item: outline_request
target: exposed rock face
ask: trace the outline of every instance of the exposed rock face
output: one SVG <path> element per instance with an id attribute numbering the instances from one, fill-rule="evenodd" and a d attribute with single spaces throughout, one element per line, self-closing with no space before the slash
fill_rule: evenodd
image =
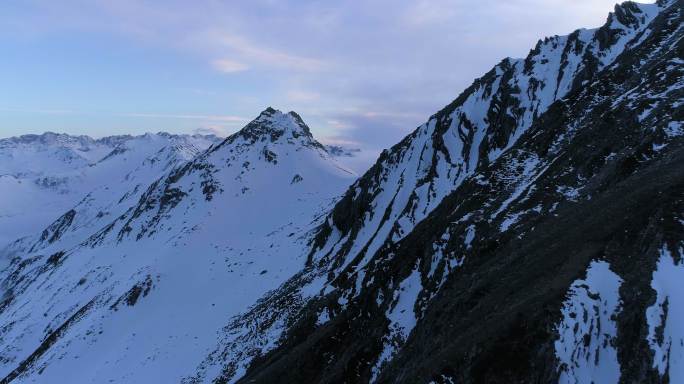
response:
<path id="1" fill-rule="evenodd" d="M 667 318 L 674 299 L 679 307 L 684 297 L 661 287 L 663 278 L 677 273 L 683 244 L 684 154 L 682 135 L 684 84 L 682 1 L 661 1 L 650 6 L 628 2 L 616 7 L 604 27 L 543 40 L 524 60 L 505 59 L 430 120 L 380 157 L 377 163 L 349 189 L 318 232 L 306 269 L 229 325 L 216 351 L 207 357 L 189 382 L 215 379 L 219 382 L 438 382 L 583 382 L 587 379 L 628 382 L 662 382 L 681 373 L 680 357 L 667 348 L 681 342 L 681 328 Z M 656 272 L 656 265 L 668 265 L 669 273 Z M 604 287 L 606 278 L 616 283 Z M 224 366 L 217 377 L 216 366 Z"/>

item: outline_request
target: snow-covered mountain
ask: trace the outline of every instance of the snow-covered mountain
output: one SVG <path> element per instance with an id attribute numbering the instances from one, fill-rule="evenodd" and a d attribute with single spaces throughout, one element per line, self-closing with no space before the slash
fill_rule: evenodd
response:
<path id="1" fill-rule="evenodd" d="M 20 237 L 31 235 L 41 230 L 72 207 L 90 192 L 89 200 L 109 201 L 120 191 L 125 192 L 136 185 L 141 188 L 146 186 L 171 168 L 191 159 L 200 152 L 220 140 L 214 136 L 154 134 L 139 136 L 113 136 L 95 140 L 86 136 L 75 137 L 63 134 L 46 133 L 42 135 L 27 135 L 0 140 L 0 195 L 4 196 L 0 201 L 0 247 Z"/>
<path id="2" fill-rule="evenodd" d="M 506 59 L 397 145 L 382 154 L 377 163 L 350 188 L 319 229 L 306 269 L 229 324 L 220 342 L 187 381 L 294 382 L 577 382 L 657 382 L 681 375 L 681 326 L 667 316 L 678 316 L 683 295 L 670 284 L 679 271 L 682 248 L 682 167 L 676 162 L 681 159 L 683 107 L 682 1 L 659 1 L 655 4 L 622 3 L 602 27 L 541 40 L 525 59 Z"/>
<path id="3" fill-rule="evenodd" d="M 336 161 L 337 152 L 318 143 L 298 114 L 267 109 L 241 131 L 218 143 L 193 144 L 188 151 L 162 144 L 153 157 L 131 138 L 112 139 L 115 148 L 131 144 L 131 151 L 113 150 L 93 164 L 78 148 L 96 145 L 84 138 L 68 138 L 71 154 L 51 172 L 105 183 L 88 191 L 43 227 L 4 248 L 0 318 L 0 383 L 18 382 L 343 383 L 548 383 L 681 382 L 684 378 L 684 293 L 679 285 L 684 272 L 684 0 L 660 0 L 654 4 L 622 3 L 601 28 L 541 40 L 525 59 L 505 59 L 398 144 L 388 150 L 358 179 Z M 142 148 L 136 160 L 107 163 Z"/>
<path id="4" fill-rule="evenodd" d="M 226 320 L 254 303 L 259 297 L 280 284 L 304 266 L 311 233 L 340 194 L 356 179 L 354 174 L 340 166 L 312 136 L 307 126 L 295 112 L 283 113 L 269 108 L 242 130 L 201 153 L 185 146 L 192 161 L 168 162 L 181 151 L 181 146 L 161 146 L 154 156 L 132 164 L 114 164 L 102 173 L 118 183 L 94 190 L 38 235 L 19 240 L 4 251 L 8 264 L 4 271 L 0 340 L 0 374 L 5 381 L 56 382 L 177 382 L 197 365 Z M 104 164 L 134 153 L 138 147 L 150 146 L 165 137 L 153 135 L 120 145 L 97 164 Z M 145 185 L 140 183 L 154 171 L 158 174 Z"/>

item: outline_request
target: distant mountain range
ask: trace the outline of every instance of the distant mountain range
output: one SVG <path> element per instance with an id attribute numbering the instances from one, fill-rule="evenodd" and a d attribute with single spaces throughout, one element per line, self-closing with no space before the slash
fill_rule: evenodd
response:
<path id="1" fill-rule="evenodd" d="M 215 136 L 201 136 L 171 135 L 163 133 L 138 136 L 114 136 L 96 140 L 86 136 L 71 136 L 63 134 L 46 133 L 42 135 L 28 135 L 0 140 L 0 186 L 5 196 L 0 202 L 0 246 L 11 240 L 32 234 L 43 229 L 53 220 L 68 210 L 89 193 L 98 193 L 102 201 L 113 200 L 119 189 L 143 188 L 169 170 L 193 158 L 212 144 L 220 142 Z"/>
<path id="2" fill-rule="evenodd" d="M 603 27 L 542 39 L 525 59 L 506 58 L 399 143 L 389 149 L 360 178 L 340 163 L 360 151 L 318 143 L 299 114 L 266 109 L 243 129 L 227 138 L 158 134 L 93 139 L 48 133 L 0 140 L 0 383 L 369 383 L 684 383 L 684 0 L 660 0 L 654 4 L 627 2 L 617 6 Z"/>

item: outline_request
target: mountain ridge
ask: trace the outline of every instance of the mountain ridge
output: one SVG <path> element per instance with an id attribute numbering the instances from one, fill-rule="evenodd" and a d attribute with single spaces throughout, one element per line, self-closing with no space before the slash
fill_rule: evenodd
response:
<path id="1" fill-rule="evenodd" d="M 369 380 L 396 382 L 401 363 L 383 370 L 405 343 L 418 318 L 411 319 L 411 300 L 415 300 L 416 318 L 422 309 L 467 259 L 445 252 L 457 245 L 474 252 L 482 225 L 497 233 L 509 233 L 527 217 L 510 210 L 542 181 L 542 176 L 556 165 L 547 158 L 575 138 L 574 126 L 588 118 L 578 106 L 574 118 L 566 115 L 569 105 L 558 99 L 558 89 L 569 91 L 567 98 L 584 98 L 588 89 L 599 90 L 597 97 L 623 83 L 626 76 L 633 76 L 633 68 L 656 68 L 669 76 L 654 76 L 631 90 L 634 101 L 626 104 L 640 113 L 636 121 L 655 125 L 656 144 L 644 144 L 644 150 L 655 152 L 679 135 L 682 118 L 680 104 L 681 70 L 654 59 L 682 56 L 676 38 L 681 32 L 681 0 L 651 5 L 624 3 L 622 16 L 609 17 L 606 26 L 571 37 L 549 39 L 522 62 L 503 61 L 428 122 L 382 155 L 376 164 L 351 187 L 323 224 L 309 257 L 307 269 L 228 325 L 224 339 L 187 382 L 208 380 L 207 368 L 223 364 L 222 374 L 212 373 L 218 382 L 285 382 L 289 380 L 315 382 L 364 382 Z M 433 233 L 427 238 L 413 234 L 424 219 L 436 216 L 432 212 L 452 190 L 489 187 L 495 200 L 469 205 L 472 212 L 451 219 L 462 225 L 455 232 Z M 468 103 L 473 94 L 492 97 L 507 72 L 510 80 L 516 72 L 530 87 L 527 93 L 508 88 L 490 103 L 490 120 L 473 132 L 472 118 L 444 120 L 451 112 Z M 576 180 L 567 179 L 558 182 L 554 198 L 572 202 L 582 196 Z M 614 21 L 629 13 L 640 13 L 645 23 L 630 32 L 621 27 L 610 33 Z M 547 68 L 551 60 L 545 50 L 556 53 L 556 74 L 544 83 L 525 74 Z M 518 139 L 535 134 L 541 153 L 511 152 Z M 583 43 L 579 56 L 585 64 L 561 64 L 560 59 L 590 35 L 595 45 Z M 402 255 L 410 260 L 422 254 L 417 272 L 410 273 L 411 264 L 396 255 L 393 243 L 416 245 Z M 480 226 L 472 221 L 481 205 L 499 205 Z M 487 167 L 505 160 L 507 164 L 495 178 L 496 184 L 488 187 Z M 456 120 L 463 127 L 451 141 L 431 132 L 447 132 Z M 517 114 L 520 125 L 510 123 L 509 107 L 519 105 L 521 99 L 527 107 Z M 463 370 L 456 379 L 466 382 L 485 380 L 484 376 Z M 660 92 L 652 97 L 675 101 L 658 103 L 658 109 L 651 109 L 649 84 Z M 629 173 L 639 155 L 630 155 L 617 162 Z M 421 377 L 425 381 L 448 382 L 455 373 L 447 370 L 443 376 Z M 600 42 L 609 40 L 630 52 L 618 54 Z M 549 206 L 529 207 L 552 216 L 560 201 Z M 476 252 L 490 252 L 500 240 L 478 246 Z M 557 375 L 554 357 L 541 374 Z M 595 119 L 608 129 L 613 121 L 597 113 Z M 528 124 L 538 127 L 552 125 L 553 129 L 530 132 Z M 587 110 L 606 111 L 589 102 L 582 101 Z M 410 166 L 391 170 L 403 157 Z M 474 138 L 490 145 L 460 144 Z M 377 311 L 375 300 L 388 311 L 384 316 Z M 487 291 L 475 291 L 474 304 Z M 605 152 L 605 159 L 614 159 L 619 153 Z M 673 50 L 668 52 L 660 45 L 669 41 Z M 400 196 L 403 200 L 393 212 L 392 207 Z M 372 286 L 377 296 L 367 292 L 366 284 Z M 283 307 L 288 302 L 300 303 L 294 308 Z M 616 103 L 625 103 L 624 95 L 618 95 Z M 439 171 L 448 182 L 439 184 Z M 250 345 L 252 349 L 244 352 L 238 346 Z M 499 374 L 503 377 L 508 371 L 502 365 Z M 568 72 L 578 77 L 568 82 Z M 411 376 L 404 376 L 400 379 L 410 383 Z M 537 111 L 548 102 L 545 113 Z M 459 157 L 464 160 L 451 162 L 446 160 Z M 564 122 L 553 122 L 564 115 Z M 557 71 L 562 67 L 576 69 Z"/>
<path id="2" fill-rule="evenodd" d="M 660 0 L 655 4 L 622 3 L 602 27 L 541 40 L 525 59 L 505 59 L 396 145 L 382 153 L 376 163 L 356 181 L 314 137 L 299 115 L 268 108 L 242 130 L 197 152 L 170 147 L 180 161 L 165 162 L 166 154 L 141 160 L 144 178 L 100 195 L 89 195 L 41 233 L 18 243 L 2 268 L 0 322 L 0 383 L 25 381 L 226 383 L 231 382 L 403 383 L 618 382 L 676 382 L 684 378 L 684 330 L 680 324 L 684 294 L 678 285 L 683 272 L 684 188 L 684 52 L 682 0 Z M 113 154 L 114 161 L 132 151 Z"/>

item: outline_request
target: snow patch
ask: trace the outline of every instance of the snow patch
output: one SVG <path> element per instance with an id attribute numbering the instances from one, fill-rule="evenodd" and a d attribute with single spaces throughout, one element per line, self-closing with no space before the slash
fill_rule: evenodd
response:
<path id="1" fill-rule="evenodd" d="M 661 376 L 668 373 L 671 384 L 684 382 L 684 287 L 682 283 L 684 279 L 684 264 L 680 261 L 676 262 L 668 248 L 663 247 L 660 252 L 660 257 L 650 285 L 657 293 L 655 303 L 647 309 L 646 316 L 649 330 L 648 339 L 649 344 L 654 353 L 653 367 L 657 369 Z M 678 250 L 680 258 L 684 255 L 682 248 Z"/>
<path id="2" fill-rule="evenodd" d="M 414 310 L 414 307 L 419 294 L 422 290 L 422 284 L 420 275 L 420 271 L 416 269 L 405 279 L 400 284 L 394 295 L 393 306 L 386 312 L 386 316 L 390 323 L 388 327 L 390 331 L 383 340 L 383 349 L 377 362 L 372 369 L 372 375 L 371 382 L 375 382 L 381 370 L 383 365 L 394 357 L 399 349 L 405 342 L 413 328 L 415 327 L 417 320 Z"/>
<path id="3" fill-rule="evenodd" d="M 620 367 L 617 357 L 617 351 L 614 345 L 617 333 L 615 318 L 620 306 L 619 290 L 622 280 L 610 268 L 609 263 L 602 261 L 593 261 L 588 268 L 586 278 L 576 280 L 571 286 L 562 308 L 562 319 L 557 328 L 560 337 L 555 343 L 555 352 L 559 362 L 560 377 L 559 384 L 581 383 L 617 383 L 620 376 Z"/>

